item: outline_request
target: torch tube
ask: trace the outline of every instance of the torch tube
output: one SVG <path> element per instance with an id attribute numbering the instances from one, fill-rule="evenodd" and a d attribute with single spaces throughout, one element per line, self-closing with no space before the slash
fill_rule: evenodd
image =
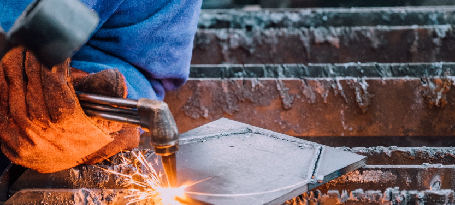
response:
<path id="1" fill-rule="evenodd" d="M 85 113 L 89 116 L 102 118 L 102 119 L 114 121 L 118 122 L 127 123 L 133 124 L 140 125 L 140 119 L 137 117 L 125 115 L 117 114 L 112 114 L 114 113 L 100 111 L 88 109 L 84 109 Z"/>
<path id="2" fill-rule="evenodd" d="M 139 118 L 139 115 L 137 110 L 133 109 L 129 109 L 114 107 L 106 105 L 96 104 L 88 103 L 84 102 L 80 102 L 81 107 L 85 110 L 94 110 L 106 112 L 111 113 L 128 115 L 133 116 Z"/>
<path id="3" fill-rule="evenodd" d="M 77 98 L 78 96 L 79 101 L 83 102 L 87 102 L 89 103 L 106 105 L 123 107 L 137 109 L 138 105 L 138 101 L 130 99 L 122 98 L 109 97 L 91 94 L 76 92 Z"/>

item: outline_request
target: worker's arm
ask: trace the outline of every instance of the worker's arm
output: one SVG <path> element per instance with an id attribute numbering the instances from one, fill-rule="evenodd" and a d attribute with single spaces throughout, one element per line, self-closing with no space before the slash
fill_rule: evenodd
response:
<path id="1" fill-rule="evenodd" d="M 165 91 L 174 90 L 183 84 L 188 77 L 194 37 L 196 30 L 198 17 L 201 5 L 201 0 L 146 0 L 124 1 L 102 0 L 82 0 L 89 6 L 99 13 L 101 21 L 98 29 L 89 41 L 74 57 L 71 65 L 87 72 L 96 72 L 108 68 L 117 68 L 126 78 L 129 92 L 128 97 L 135 99 L 142 98 L 163 99 Z"/>
<path id="2" fill-rule="evenodd" d="M 0 132 L 2 151 L 15 163 L 44 172 L 52 172 L 71 167 L 81 163 L 93 163 L 110 156 L 123 149 L 130 148 L 132 144 L 137 144 L 137 135 L 129 133 L 124 130 L 111 132 L 103 128 L 101 124 L 85 116 L 76 99 L 66 72 L 60 72 L 60 77 L 55 77 L 53 81 L 48 80 L 54 73 L 43 72 L 49 75 L 36 75 L 43 70 L 39 62 L 24 64 L 30 55 L 17 49 L 8 54 L 10 66 L 6 67 L 5 61 L 1 66 L 4 71 L 0 75 L 4 79 L 0 87 L 3 91 L 0 97 Z M 188 76 L 192 45 L 201 1 L 174 1 L 154 0 L 144 1 L 86 0 L 85 3 L 98 12 L 101 18 L 101 23 L 93 37 L 77 54 L 71 63 L 72 66 L 92 73 L 110 68 L 118 68 L 126 77 L 129 94 L 131 98 L 145 97 L 155 99 L 163 99 L 165 91 L 174 89 L 183 84 Z M 0 1 L 0 5 L 8 9 L 1 18 L 4 28 L 11 27 L 10 20 L 16 18 L 23 9 L 21 5 L 28 5 L 32 0 L 18 0 L 8 5 L 10 1 Z M 29 93 L 34 93 L 41 83 L 48 89 L 28 98 Z M 43 112 L 51 113 L 49 117 L 35 118 Z M 30 82 L 31 76 L 35 79 L 41 77 L 40 81 L 34 81 L 33 87 Z M 46 97 L 40 100 L 35 96 Z M 23 70 L 31 72 L 14 72 Z M 60 115 L 63 110 L 65 115 Z M 17 15 L 12 11 L 18 11 Z"/>

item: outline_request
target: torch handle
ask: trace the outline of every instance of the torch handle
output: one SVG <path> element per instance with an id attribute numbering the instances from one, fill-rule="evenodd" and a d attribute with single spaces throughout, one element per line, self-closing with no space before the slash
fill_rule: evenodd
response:
<path id="1" fill-rule="evenodd" d="M 129 99 L 108 97 L 104 96 L 83 93 L 77 92 L 76 94 L 80 102 L 81 107 L 84 109 L 85 113 L 89 116 L 97 117 L 108 120 L 119 122 L 134 124 L 141 126 L 141 122 L 139 114 L 137 110 L 137 105 L 138 101 Z M 148 129 L 147 127 L 144 128 Z"/>

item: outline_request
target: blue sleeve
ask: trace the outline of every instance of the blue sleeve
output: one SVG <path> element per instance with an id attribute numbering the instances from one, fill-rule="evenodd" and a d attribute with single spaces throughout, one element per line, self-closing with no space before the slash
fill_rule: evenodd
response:
<path id="1" fill-rule="evenodd" d="M 201 5 L 201 0 L 122 0 L 118 1 L 112 0 L 83 0 L 88 6 L 99 13 L 101 21 L 97 30 L 89 41 L 73 57 L 72 66 L 88 72 L 96 72 L 109 68 L 118 68 L 127 79 L 128 91 L 128 98 L 136 99 L 140 98 L 163 99 L 165 91 L 173 90 L 184 84 L 188 76 L 193 44 L 193 40 L 196 30 L 198 17 Z"/>

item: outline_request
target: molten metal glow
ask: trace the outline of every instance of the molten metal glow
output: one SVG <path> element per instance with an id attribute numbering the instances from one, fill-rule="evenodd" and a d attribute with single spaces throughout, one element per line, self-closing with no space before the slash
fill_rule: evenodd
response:
<path id="1" fill-rule="evenodd" d="M 183 187 L 173 188 L 161 188 L 161 187 L 156 190 L 159 194 L 159 198 L 160 197 L 163 204 L 167 204 L 174 205 L 181 204 L 175 200 L 177 199 L 175 198 L 183 198 L 185 197 L 185 193 L 184 189 L 187 187 L 181 186 Z"/>
<path id="2" fill-rule="evenodd" d="M 176 201 L 177 197 L 182 199 L 185 198 L 185 190 L 186 186 L 176 187 L 178 188 L 169 187 L 161 180 L 163 175 L 162 173 L 157 172 L 152 163 L 147 161 L 145 156 L 141 153 L 129 152 L 135 157 L 132 160 L 121 156 L 121 163 L 118 165 L 116 170 L 102 169 L 121 178 L 125 186 L 135 186 L 140 188 L 138 189 L 132 189 L 132 194 L 125 197 L 128 199 L 128 204 L 132 204 L 143 201 L 152 201 L 156 204 L 171 205 L 177 205 L 182 203 Z M 136 170 L 132 173 L 122 173 L 117 170 L 121 170 L 124 168 Z M 155 158 L 155 164 L 158 164 L 158 158 Z M 136 167 L 132 165 L 136 163 Z"/>

